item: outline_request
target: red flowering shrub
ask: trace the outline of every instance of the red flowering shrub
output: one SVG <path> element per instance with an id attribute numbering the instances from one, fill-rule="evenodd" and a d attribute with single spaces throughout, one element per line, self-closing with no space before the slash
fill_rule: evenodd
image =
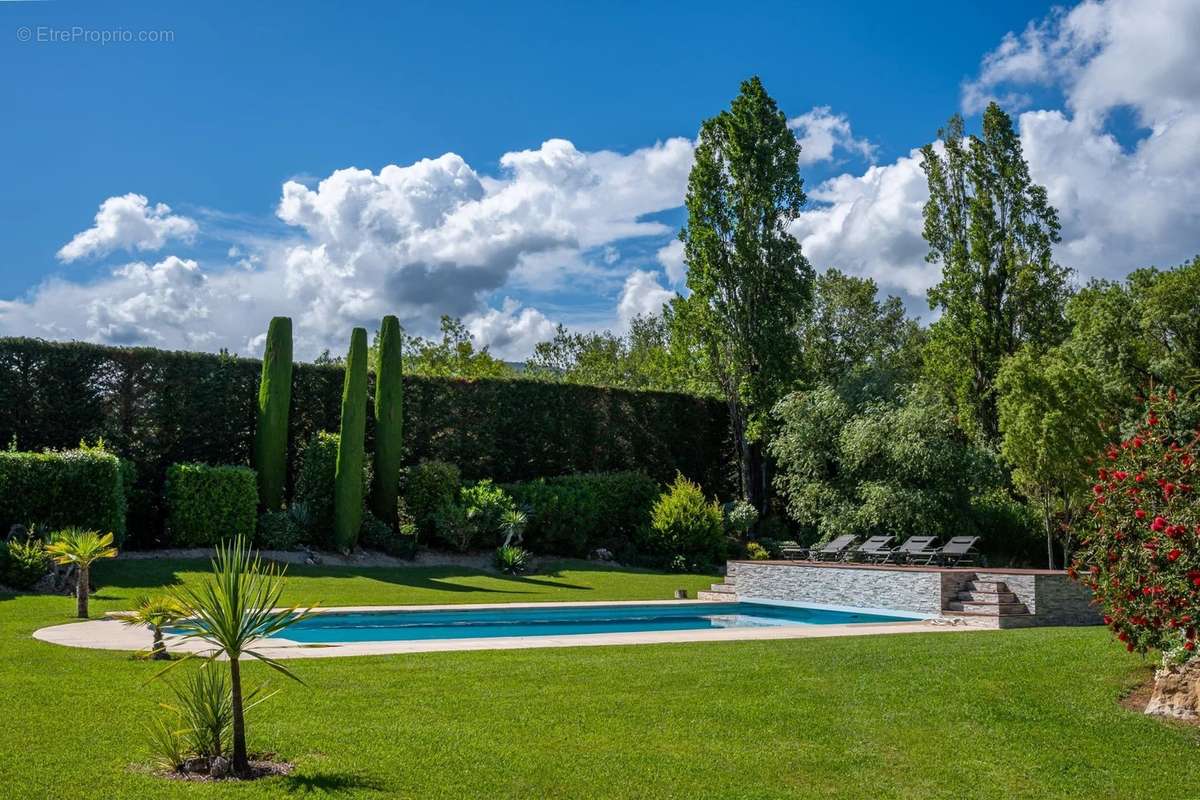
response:
<path id="1" fill-rule="evenodd" d="M 1104 621 L 1131 652 L 1158 650 L 1179 661 L 1191 658 L 1198 648 L 1197 629 L 1200 624 L 1200 501 L 1194 486 L 1200 478 L 1200 431 L 1176 430 L 1176 398 L 1173 392 L 1165 399 L 1151 398 L 1143 421 L 1134 435 L 1109 447 L 1099 460 L 1090 510 L 1091 522 L 1068 573 L 1092 590 L 1104 613 Z"/>

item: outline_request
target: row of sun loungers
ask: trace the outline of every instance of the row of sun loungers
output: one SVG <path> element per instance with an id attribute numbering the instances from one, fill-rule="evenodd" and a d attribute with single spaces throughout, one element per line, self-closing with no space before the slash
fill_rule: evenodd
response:
<path id="1" fill-rule="evenodd" d="M 795 560 L 842 562 L 852 561 L 877 564 L 908 564 L 950 566 L 974 565 L 977 555 L 976 546 L 980 537 L 967 536 L 951 538 L 944 546 L 937 547 L 938 536 L 913 536 L 893 548 L 894 536 L 874 536 L 860 543 L 858 537 L 843 534 L 818 547 L 783 546 L 781 553 L 784 559 Z"/>

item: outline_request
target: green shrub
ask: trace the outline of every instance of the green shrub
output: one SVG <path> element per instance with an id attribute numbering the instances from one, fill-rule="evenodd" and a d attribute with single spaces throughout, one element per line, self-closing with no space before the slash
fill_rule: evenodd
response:
<path id="1" fill-rule="evenodd" d="M 406 469 L 404 485 L 404 501 L 420 534 L 428 538 L 436 533 L 435 517 L 441 508 L 456 501 L 461 487 L 461 473 L 455 465 L 438 461 L 425 461 Z"/>
<path id="2" fill-rule="evenodd" d="M 495 551 L 494 560 L 495 567 L 500 571 L 507 574 L 520 574 L 528 568 L 529 554 L 524 548 L 510 545 L 502 545 Z"/>
<path id="3" fill-rule="evenodd" d="M 660 492 L 657 482 L 642 473 L 626 471 L 622 472 L 582 474 L 539 479 L 505 486 L 519 506 L 528 510 L 528 523 L 525 530 L 525 543 L 533 552 L 585 558 L 592 549 L 605 548 L 615 553 L 630 553 L 644 548 L 645 530 L 650 518 L 650 512 Z"/>
<path id="4" fill-rule="evenodd" d="M 294 550 L 304 539 L 308 532 L 308 527 L 304 524 L 306 509 L 302 514 L 294 512 L 291 507 L 287 510 L 265 512 L 259 516 L 255 543 L 258 548 L 265 550 Z"/>
<path id="5" fill-rule="evenodd" d="M 23 590 L 31 589 L 51 569 L 52 561 L 42 540 L 35 538 L 15 538 L 8 542 L 0 544 L 0 584 L 16 589 Z"/>
<path id="6" fill-rule="evenodd" d="M 248 468 L 237 466 L 212 466 L 200 464 L 175 464 L 168 468 L 166 486 L 167 516 L 167 540 L 171 545 L 180 547 L 209 546 L 241 536 L 249 540 L 255 533 L 258 501 L 256 472 Z"/>
<path id="7" fill-rule="evenodd" d="M 307 442 L 301 450 L 299 467 L 294 494 L 293 508 L 299 505 L 306 509 L 309 519 L 302 542 L 324 549 L 334 549 L 333 531 L 334 521 L 334 491 L 339 434 L 319 430 Z M 363 470 L 364 485 L 370 485 L 372 473 L 371 459 L 364 459 Z"/>
<path id="8" fill-rule="evenodd" d="M 127 471 L 116 456 L 96 448 L 57 452 L 35 453 L 0 451 L 0 533 L 6 533 L 11 526 L 34 520 L 53 528 L 80 527 L 113 533 L 115 542 L 123 541 L 125 530 L 126 495 L 124 481 Z"/>
<path id="9" fill-rule="evenodd" d="M 652 511 L 648 543 L 651 552 L 663 558 L 677 567 L 681 563 L 686 563 L 688 567 L 712 565 L 724 557 L 723 515 L 719 505 L 706 499 L 700 486 L 679 475 L 666 493 L 662 494 Z"/>
<path id="10" fill-rule="evenodd" d="M 489 480 L 486 479 L 460 489 L 460 500 L 475 528 L 474 543 L 484 545 L 493 543 L 504 527 L 507 516 L 518 509 L 512 498 L 506 491 Z"/>
<path id="11" fill-rule="evenodd" d="M 457 502 L 449 502 L 441 507 L 434 515 L 434 528 L 437 538 L 460 552 L 469 550 L 475 535 L 476 527 L 468 516 L 466 508 Z"/>
<path id="12" fill-rule="evenodd" d="M 417 544 L 416 532 L 410 521 L 402 520 L 398 530 L 393 530 L 392 526 L 376 517 L 370 510 L 364 512 L 359 535 L 359 542 L 362 547 L 382 552 L 395 557 L 410 559 L 415 557 Z"/>
<path id="13" fill-rule="evenodd" d="M 754 560 L 768 560 L 772 557 L 768 548 L 758 542 L 750 541 L 746 546 L 746 554 L 749 559 Z"/>
<path id="14" fill-rule="evenodd" d="M 294 494 L 295 501 L 302 504 L 307 508 L 312 520 L 312 544 L 326 546 L 331 542 L 334 510 L 334 481 L 338 443 L 338 434 L 319 430 L 305 444 L 300 454 L 301 465 L 297 475 Z"/>

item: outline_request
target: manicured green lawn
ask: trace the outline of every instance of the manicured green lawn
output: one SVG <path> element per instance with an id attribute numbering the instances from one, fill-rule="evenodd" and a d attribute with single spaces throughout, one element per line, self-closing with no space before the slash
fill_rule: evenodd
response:
<path id="1" fill-rule="evenodd" d="M 250 748 L 274 751 L 299 765 L 295 775 L 244 785 L 184 785 L 145 774 L 144 723 L 167 693 L 161 682 L 145 683 L 159 668 L 123 654 L 62 648 L 31 640 L 33 629 L 65 621 L 74 606 L 69 598 L 0 595 L 0 798 L 156 798 L 160 797 L 665 798 L 1186 798 L 1200 796 L 1200 732 L 1147 719 L 1118 707 L 1118 694 L 1145 672 L 1098 629 L 1059 629 L 804 640 L 428 654 L 293 661 L 307 685 L 296 685 L 256 665 L 247 669 L 251 683 L 266 680 L 282 691 L 251 717 Z M 665 598 L 675 587 L 701 588 L 710 578 L 599 570 L 582 564 L 515 580 L 457 569 L 384 570 L 292 569 L 291 598 L 326 605 L 402 603 Z M 126 606 L 134 595 L 203 570 L 202 562 L 116 562 L 101 566 L 93 614 Z"/>

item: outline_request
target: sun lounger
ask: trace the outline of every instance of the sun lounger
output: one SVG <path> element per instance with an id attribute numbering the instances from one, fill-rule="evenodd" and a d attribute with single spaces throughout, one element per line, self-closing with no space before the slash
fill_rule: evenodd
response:
<path id="1" fill-rule="evenodd" d="M 883 563 L 919 563 L 928 564 L 940 552 L 936 549 L 937 536 L 915 536 L 909 538 L 898 547 L 891 551 Z"/>
<path id="2" fill-rule="evenodd" d="M 894 536 L 872 536 L 856 548 L 853 555 L 856 560 L 864 561 L 870 563 L 877 563 L 885 561 L 892 552 L 891 544 L 894 540 Z"/>

